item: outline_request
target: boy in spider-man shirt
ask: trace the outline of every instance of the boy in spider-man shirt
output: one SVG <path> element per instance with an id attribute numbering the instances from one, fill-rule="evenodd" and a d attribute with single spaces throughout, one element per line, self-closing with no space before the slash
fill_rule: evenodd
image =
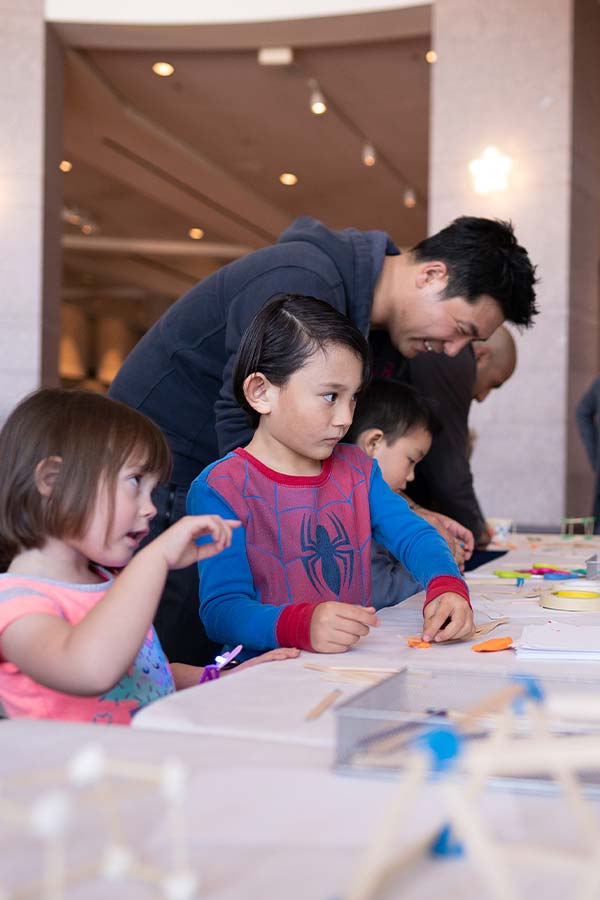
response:
<path id="1" fill-rule="evenodd" d="M 473 624 L 467 589 L 444 539 L 385 484 L 376 462 L 356 447 L 339 443 L 351 424 L 357 395 L 368 376 L 368 345 L 351 321 L 320 300 L 285 294 L 263 307 L 242 339 L 234 376 L 235 395 L 257 428 L 251 441 L 205 469 L 192 485 L 188 497 L 189 512 L 219 512 L 242 522 L 228 549 L 200 566 L 201 616 L 209 637 L 227 644 L 242 643 L 249 656 L 282 645 L 329 653 L 346 651 L 378 623 L 371 597 L 371 535 L 383 544 L 426 589 L 423 638 L 441 641 L 471 635 Z"/>

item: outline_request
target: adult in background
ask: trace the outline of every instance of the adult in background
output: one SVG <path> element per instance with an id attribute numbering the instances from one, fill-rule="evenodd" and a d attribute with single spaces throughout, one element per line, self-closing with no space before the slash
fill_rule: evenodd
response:
<path id="1" fill-rule="evenodd" d="M 163 431 L 173 452 L 174 466 L 171 484 L 158 490 L 155 500 L 158 509 L 151 538 L 184 513 L 187 489 L 200 470 L 226 452 L 249 441 L 251 434 L 244 412 L 237 406 L 232 389 L 233 363 L 242 335 L 257 311 L 277 293 L 296 293 L 323 299 L 350 318 L 366 335 L 371 325 L 386 332 L 404 360 L 430 348 L 454 355 L 474 340 L 486 340 L 505 319 L 528 327 L 535 313 L 534 269 L 524 248 L 518 244 L 510 223 L 464 216 L 402 255 L 386 232 L 351 229 L 334 232 L 313 218 L 301 217 L 282 234 L 277 243 L 232 262 L 196 285 L 172 306 L 134 348 L 120 370 L 110 390 L 111 396 L 147 414 Z M 199 623 L 197 574 L 194 567 L 180 571 L 168 582 L 155 624 L 167 656 L 173 661 L 200 664 L 213 654 Z"/>
<path id="2" fill-rule="evenodd" d="M 434 435 L 430 451 L 417 470 L 414 483 L 410 485 L 408 492 L 417 503 L 455 519 L 471 531 L 478 546 L 485 546 L 491 538 L 475 491 L 469 457 L 469 434 L 468 423 L 470 408 L 473 401 L 483 402 L 492 390 L 500 387 L 514 372 L 517 359 L 515 341 L 509 330 L 501 325 L 487 341 L 474 343 L 454 357 L 438 354 L 423 354 L 409 361 L 407 379 L 422 394 L 430 399 L 434 411 L 442 426 Z"/>
<path id="3" fill-rule="evenodd" d="M 600 533 L 600 457 L 598 452 L 599 440 L 600 386 L 600 377 L 597 377 L 584 394 L 576 407 L 576 418 L 578 429 L 589 460 L 595 475 L 594 497 L 592 507 L 592 514 L 595 518 L 594 533 Z"/>

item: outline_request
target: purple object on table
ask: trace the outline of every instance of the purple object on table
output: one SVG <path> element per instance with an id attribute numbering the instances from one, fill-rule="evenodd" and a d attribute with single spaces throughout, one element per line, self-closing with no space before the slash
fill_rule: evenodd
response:
<path id="1" fill-rule="evenodd" d="M 232 650 L 215 657 L 215 662 L 205 666 L 203 673 L 198 683 L 201 684 L 210 681 L 218 679 L 220 674 L 220 670 L 230 663 L 243 649 L 243 645 L 238 645 Z"/>

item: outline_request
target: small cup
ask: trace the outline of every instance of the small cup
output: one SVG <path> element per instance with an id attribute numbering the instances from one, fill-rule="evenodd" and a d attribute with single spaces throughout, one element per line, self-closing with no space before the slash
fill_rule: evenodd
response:
<path id="1" fill-rule="evenodd" d="M 512 519 L 508 518 L 492 517 L 487 520 L 487 525 L 491 532 L 491 541 L 500 545 L 508 543 L 510 535 L 514 530 L 514 523 Z"/>

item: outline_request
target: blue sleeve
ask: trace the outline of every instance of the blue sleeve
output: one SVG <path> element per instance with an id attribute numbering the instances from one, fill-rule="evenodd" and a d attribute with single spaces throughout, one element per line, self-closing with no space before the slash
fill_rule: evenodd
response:
<path id="1" fill-rule="evenodd" d="M 374 459 L 369 492 L 369 498 L 373 538 L 383 544 L 402 564 L 418 582 L 426 587 L 433 578 L 440 575 L 450 575 L 461 578 L 460 573 L 447 544 L 434 528 L 410 510 L 409 506 L 403 498 L 393 492 L 383 479 L 378 463 Z"/>
<path id="2" fill-rule="evenodd" d="M 200 582 L 200 615 L 208 636 L 216 642 L 234 646 L 241 643 L 244 647 L 243 659 L 264 651 L 278 647 L 276 636 L 276 624 L 283 607 L 261 604 L 256 592 L 246 550 L 245 531 L 244 526 L 234 529 L 231 546 L 218 554 L 198 563 Z M 217 514 L 225 518 L 239 518 L 232 509 L 212 487 L 200 476 L 193 483 L 187 496 L 187 513 L 192 514 Z"/>
<path id="3" fill-rule="evenodd" d="M 423 589 L 421 585 L 413 578 L 399 561 L 384 547 L 376 541 L 372 541 L 371 551 L 371 564 L 372 590 L 371 605 L 378 610 L 399 603 Z"/>

